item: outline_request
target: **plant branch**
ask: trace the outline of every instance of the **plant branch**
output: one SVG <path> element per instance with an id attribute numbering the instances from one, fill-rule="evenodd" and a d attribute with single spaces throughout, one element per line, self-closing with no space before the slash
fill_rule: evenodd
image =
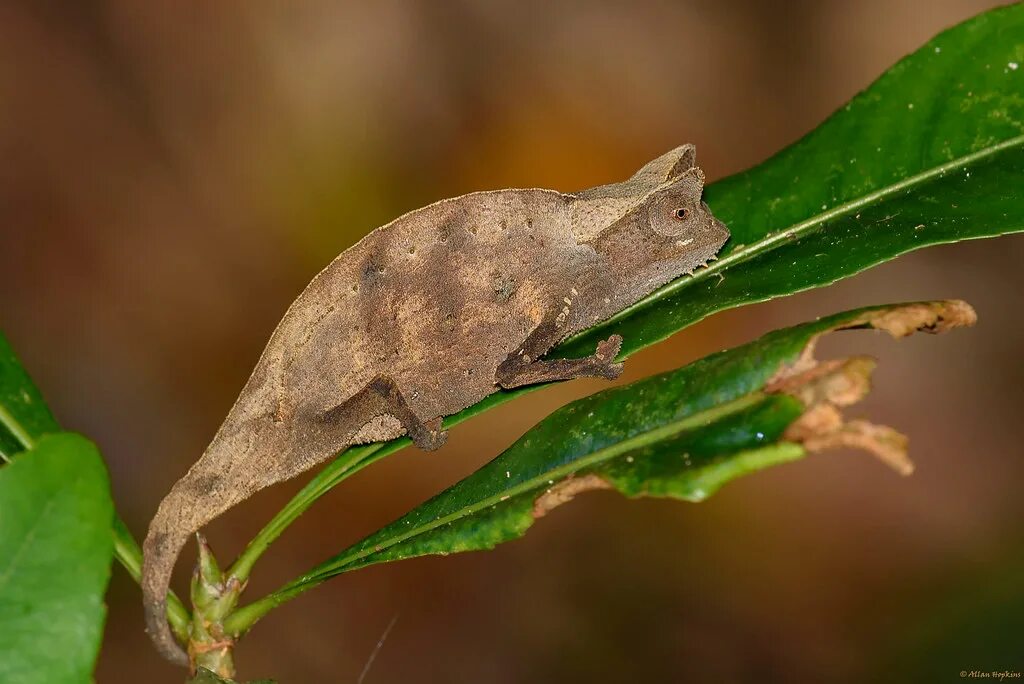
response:
<path id="1" fill-rule="evenodd" d="M 303 513 L 318 499 L 339 483 L 376 460 L 373 456 L 389 443 L 377 443 L 348 449 L 340 454 L 293 497 L 250 542 L 229 569 L 227 574 L 244 582 L 249 576 L 255 563 L 275 540 Z"/>

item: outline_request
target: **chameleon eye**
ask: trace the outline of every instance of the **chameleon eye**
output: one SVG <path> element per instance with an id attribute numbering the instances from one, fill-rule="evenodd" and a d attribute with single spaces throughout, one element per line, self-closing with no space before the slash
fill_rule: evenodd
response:
<path id="1" fill-rule="evenodd" d="M 674 210 L 673 215 L 678 220 L 686 220 L 689 216 L 689 209 L 681 207 Z"/>

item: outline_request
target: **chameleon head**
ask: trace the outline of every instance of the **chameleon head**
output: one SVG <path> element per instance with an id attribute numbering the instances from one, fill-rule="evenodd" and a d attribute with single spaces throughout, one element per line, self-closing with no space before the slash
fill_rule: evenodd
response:
<path id="1" fill-rule="evenodd" d="M 667 282 L 706 264 L 719 250 L 730 235 L 726 226 L 713 216 L 708 206 L 701 200 L 705 174 L 696 166 L 695 147 L 685 144 L 650 162 L 626 182 L 594 189 L 580 194 L 578 199 L 593 206 L 574 212 L 577 222 L 582 218 L 598 225 L 573 227 L 579 233 L 588 233 L 595 236 L 588 241 L 606 261 L 619 279 L 620 287 L 631 294 L 630 299 L 639 298 Z"/>
<path id="2" fill-rule="evenodd" d="M 729 232 L 726 226 L 713 216 L 708 205 L 701 200 L 704 184 L 704 175 L 700 168 L 692 165 L 677 176 L 670 176 L 664 184 L 645 196 L 636 209 L 638 228 L 642 233 L 647 232 L 644 242 L 654 261 L 682 259 L 690 263 L 694 256 L 702 257 L 699 263 L 703 263 L 717 252 L 729 237 Z"/>

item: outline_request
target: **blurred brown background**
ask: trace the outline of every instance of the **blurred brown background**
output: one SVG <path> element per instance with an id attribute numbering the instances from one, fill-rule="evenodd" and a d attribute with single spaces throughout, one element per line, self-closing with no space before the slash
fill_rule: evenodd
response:
<path id="1" fill-rule="evenodd" d="M 623 178 L 645 161 L 686 140 L 697 143 L 703 167 L 712 179 L 743 169 L 802 135 L 896 60 L 936 32 L 997 3 L 965 0 L 838 2 L 746 0 L 653 3 L 265 2 L 7 2 L 0 7 L 0 322 L 64 423 L 98 440 L 109 462 L 119 510 L 139 536 L 162 495 L 202 450 L 230 406 L 278 318 L 314 273 L 367 231 L 416 206 L 481 188 L 539 186 L 570 190 Z M 1024 237 L 928 249 L 826 289 L 719 315 L 632 359 L 626 381 L 747 341 L 764 331 L 848 307 L 921 298 L 964 297 L 975 304 L 982 320 L 974 330 L 898 343 L 865 333 L 846 333 L 824 345 L 823 356 L 865 351 L 881 358 L 874 394 L 858 411 L 908 432 L 919 472 L 903 480 L 864 454 L 838 451 L 746 478 L 701 505 L 592 494 L 546 518 L 525 539 L 490 553 L 406 561 L 341 577 L 269 615 L 237 649 L 241 677 L 275 676 L 285 683 L 355 680 L 388 622 L 398 619 L 365 682 L 953 681 L 961 670 L 1024 669 L 1024 548 L 1020 409 L 1024 402 L 1020 292 L 1024 291 Z M 458 427 L 442 453 L 402 452 L 340 486 L 294 526 L 256 569 L 249 597 L 271 589 L 488 461 L 552 408 L 601 386 L 580 382 L 546 390 Z M 115 566 L 98 681 L 180 682 L 183 674 L 159 660 L 142 631 L 139 591 Z M 213 525 L 211 541 L 226 561 L 296 488 L 293 483 L 264 493 Z"/>

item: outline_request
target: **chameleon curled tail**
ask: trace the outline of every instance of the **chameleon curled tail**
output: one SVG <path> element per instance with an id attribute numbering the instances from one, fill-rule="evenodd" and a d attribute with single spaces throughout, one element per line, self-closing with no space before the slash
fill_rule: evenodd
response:
<path id="1" fill-rule="evenodd" d="M 189 659 L 170 631 L 166 616 L 168 591 L 175 562 L 188 540 L 205 525 L 222 513 L 249 496 L 249 487 L 238 488 L 230 486 L 222 477 L 211 478 L 209 469 L 217 460 L 209 449 L 183 478 L 177 482 L 161 503 L 151 524 L 143 546 L 142 588 L 146 610 L 146 627 L 158 650 L 166 658 L 178 665 L 189 665 Z M 204 490 L 212 492 L 215 487 L 217 495 L 203 494 Z"/>

